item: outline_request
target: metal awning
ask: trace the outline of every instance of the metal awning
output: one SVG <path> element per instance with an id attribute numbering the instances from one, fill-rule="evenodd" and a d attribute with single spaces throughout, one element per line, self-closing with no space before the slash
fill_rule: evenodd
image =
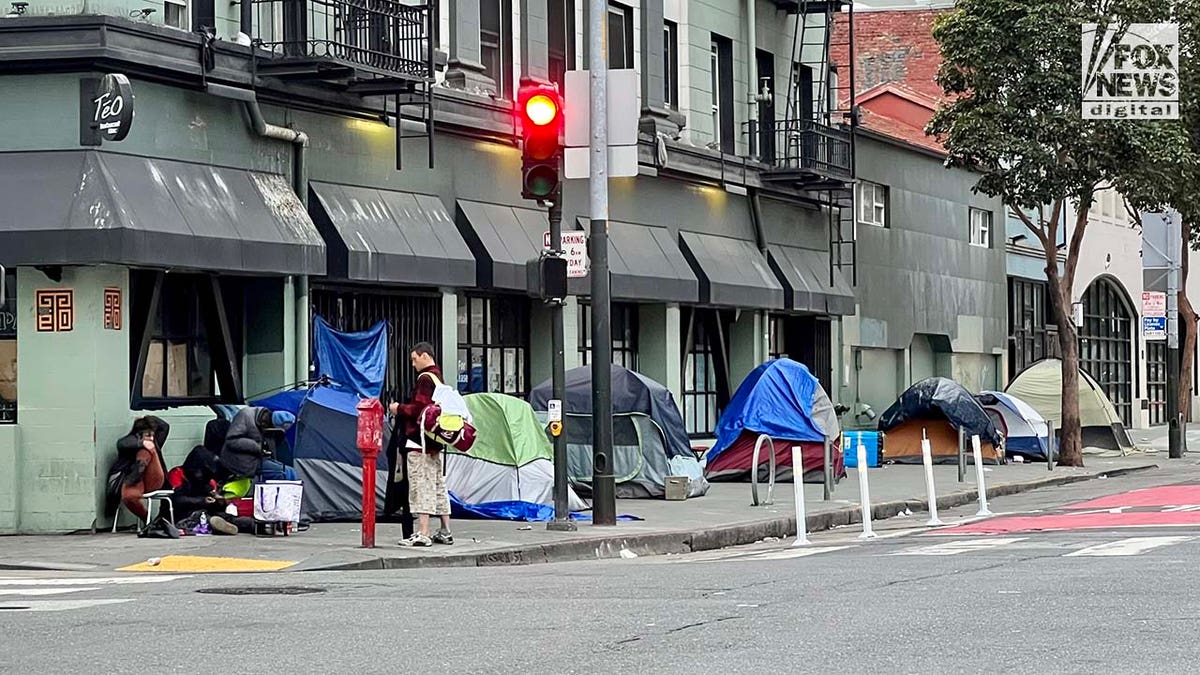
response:
<path id="1" fill-rule="evenodd" d="M 152 158 L 87 151 L 0 153 L 0 265 L 110 264 L 251 273 L 324 275 L 326 268 L 324 242 L 285 178 L 279 175 Z"/>
<path id="2" fill-rule="evenodd" d="M 700 302 L 726 306 L 765 309 L 783 309 L 784 289 L 768 266 L 768 262 L 753 242 L 734 238 L 684 231 L 680 233 L 681 249 L 700 282 Z"/>
<path id="3" fill-rule="evenodd" d="M 853 291 L 838 269 L 833 269 L 833 283 L 830 283 L 830 269 L 829 252 L 781 245 L 770 245 L 768 249 L 769 264 L 783 282 L 785 309 L 831 315 L 850 315 L 855 313 L 855 299 Z"/>
<path id="4" fill-rule="evenodd" d="M 475 285 L 475 259 L 440 199 L 435 196 L 318 182 L 314 181 L 309 185 L 315 198 L 310 204 L 316 225 L 326 240 L 328 253 L 329 276 L 359 281 L 401 283 L 445 287 L 470 287 Z"/>
<path id="5" fill-rule="evenodd" d="M 475 257 L 477 285 L 481 288 L 521 291 L 528 291 L 527 261 L 538 258 L 543 248 L 543 234 L 549 229 L 546 213 L 536 210 L 459 199 L 457 203 L 457 223 L 459 230 Z"/>
<path id="6" fill-rule="evenodd" d="M 611 294 L 614 299 L 636 301 L 694 303 L 699 300 L 699 282 L 680 250 L 679 245 L 668 229 L 661 227 L 609 221 L 609 259 Z M 571 279 L 570 291 L 574 294 L 585 296 L 590 295 L 590 278 Z M 577 223 L 584 232 L 589 228 L 589 219 L 580 218 Z"/>

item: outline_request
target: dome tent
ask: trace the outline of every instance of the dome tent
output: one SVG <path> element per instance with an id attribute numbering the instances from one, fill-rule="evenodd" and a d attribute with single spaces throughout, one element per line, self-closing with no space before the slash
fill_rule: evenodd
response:
<path id="1" fill-rule="evenodd" d="M 983 391 L 976 398 L 991 418 L 1004 438 L 1005 455 L 1019 455 L 1029 460 L 1045 461 L 1049 452 L 1049 430 L 1045 419 L 1028 404 L 1012 395 L 994 391 Z"/>
<path id="2" fill-rule="evenodd" d="M 967 438 L 976 435 L 980 437 L 982 455 L 985 463 L 998 463 L 1000 459 L 997 449 L 1002 441 L 993 423 L 981 406 L 963 386 L 947 378 L 933 377 L 913 384 L 880 417 L 879 430 L 886 433 L 885 448 L 885 460 L 898 463 L 922 463 L 922 438 L 929 437 L 934 463 L 948 463 L 957 461 L 958 449 L 958 430 L 962 429 Z"/>
<path id="3" fill-rule="evenodd" d="M 1125 452 L 1134 448 L 1119 414 L 1098 383 L 1085 371 L 1081 369 L 1079 380 L 1079 407 L 1083 446 Z M 1044 359 L 1029 366 L 1010 382 L 1005 392 L 1026 402 L 1048 422 L 1053 423 L 1056 429 L 1061 429 L 1062 417 L 1062 361 L 1058 359 Z"/>
<path id="4" fill-rule="evenodd" d="M 753 468 L 753 450 L 760 435 L 765 434 L 774 442 L 778 480 L 793 481 L 792 446 L 802 447 L 803 481 L 822 482 L 824 478 L 824 444 L 827 439 L 836 445 L 833 450 L 833 471 L 836 478 L 844 475 L 840 441 L 840 427 L 831 399 L 805 365 L 787 358 L 772 360 L 760 365 L 745 378 L 722 415 L 717 427 L 717 440 L 706 456 L 706 476 L 711 480 L 740 480 L 748 477 Z M 767 463 L 761 458 L 759 470 L 766 479 Z"/>
<path id="5" fill-rule="evenodd" d="M 666 476 L 685 476 L 689 478 L 689 498 L 707 493 L 708 485 L 698 461 L 691 450 L 681 414 L 670 391 L 653 379 L 613 364 L 611 372 L 613 423 L 613 451 L 611 466 L 616 483 L 616 495 L 620 498 L 663 497 Z M 589 366 L 569 370 L 566 374 L 566 393 L 563 401 L 564 427 L 568 450 L 569 479 L 573 487 L 582 493 L 590 494 L 593 469 L 592 412 L 592 372 Z M 539 415 L 544 415 L 552 395 L 552 382 L 548 379 L 530 392 L 530 402 Z"/>

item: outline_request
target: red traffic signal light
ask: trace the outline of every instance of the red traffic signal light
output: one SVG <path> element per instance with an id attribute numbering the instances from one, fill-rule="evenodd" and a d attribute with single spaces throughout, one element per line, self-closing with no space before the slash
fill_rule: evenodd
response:
<path id="1" fill-rule="evenodd" d="M 518 118 L 522 137 L 522 197 L 542 201 L 552 198 L 556 193 L 560 179 L 559 163 L 561 154 L 560 134 L 563 127 L 562 119 L 563 113 L 562 99 L 554 85 L 536 84 L 523 84 L 518 91 L 515 112 Z"/>

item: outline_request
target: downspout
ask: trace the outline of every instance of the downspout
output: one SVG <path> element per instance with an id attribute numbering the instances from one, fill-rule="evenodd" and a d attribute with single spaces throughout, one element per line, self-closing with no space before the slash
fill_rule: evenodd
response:
<path id="1" fill-rule="evenodd" d="M 206 87 L 207 92 L 215 96 L 241 102 L 250 127 L 260 137 L 289 142 L 292 146 L 293 190 L 307 212 L 308 204 L 308 177 L 306 159 L 309 136 L 302 131 L 268 123 L 263 115 L 254 91 L 240 88 L 210 83 Z M 295 353 L 294 371 L 286 384 L 290 386 L 295 381 L 307 382 L 309 374 L 309 331 L 308 276 L 296 275 L 293 279 L 295 325 L 294 329 Z M 243 12 L 243 25 L 248 16 Z"/>
<path id="2" fill-rule="evenodd" d="M 758 88 L 756 22 L 756 0 L 746 0 L 748 32 L 747 40 L 748 104 L 748 123 L 747 128 L 752 130 L 752 134 L 749 144 L 754 150 L 755 155 L 761 154 L 760 139 L 753 137 L 753 132 L 762 133 L 757 124 L 757 98 Z"/>

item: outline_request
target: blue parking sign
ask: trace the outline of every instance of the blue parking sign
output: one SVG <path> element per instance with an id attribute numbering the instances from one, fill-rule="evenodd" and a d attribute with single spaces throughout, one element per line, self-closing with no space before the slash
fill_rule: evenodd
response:
<path id="1" fill-rule="evenodd" d="M 1163 316 L 1155 317 L 1142 317 L 1142 330 L 1143 338 L 1148 341 L 1166 340 L 1166 336 L 1167 319 Z"/>

